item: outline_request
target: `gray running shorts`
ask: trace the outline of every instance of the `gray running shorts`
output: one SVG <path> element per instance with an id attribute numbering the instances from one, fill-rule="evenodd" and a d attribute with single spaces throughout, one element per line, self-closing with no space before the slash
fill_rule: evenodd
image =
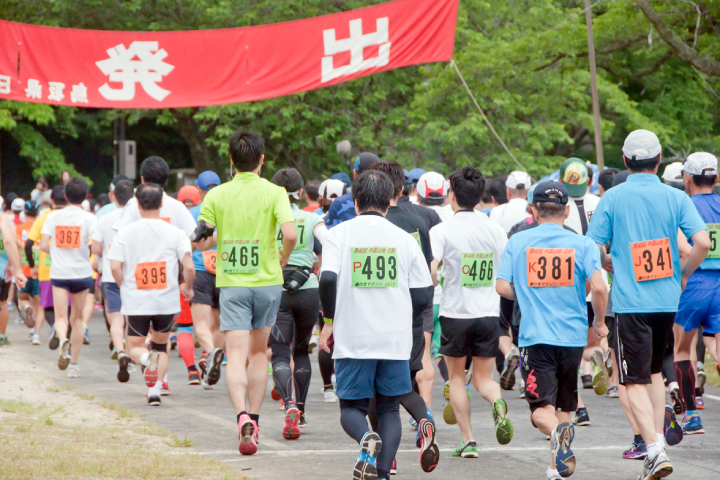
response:
<path id="1" fill-rule="evenodd" d="M 263 329 L 267 327 L 272 327 L 275 323 L 281 300 L 282 292 L 282 285 L 258 287 L 249 288 L 245 287 L 226 287 L 220 288 L 220 331 Z"/>

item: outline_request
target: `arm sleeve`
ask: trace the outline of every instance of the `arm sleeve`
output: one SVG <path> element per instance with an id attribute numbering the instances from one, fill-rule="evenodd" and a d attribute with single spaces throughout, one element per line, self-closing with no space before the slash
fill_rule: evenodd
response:
<path id="1" fill-rule="evenodd" d="M 512 237 L 507 243 L 502 254 L 497 274 L 497 279 L 502 279 L 507 281 L 511 283 L 513 282 L 513 262 L 512 247 L 515 243 Z"/>
<path id="2" fill-rule="evenodd" d="M 326 271 L 321 274 L 319 282 L 319 294 L 324 317 L 330 319 L 334 319 L 335 313 L 337 290 L 337 273 L 330 271 Z"/>
<path id="3" fill-rule="evenodd" d="M 683 194 L 682 199 L 681 210 L 680 227 L 684 234 L 688 240 L 696 233 L 699 231 L 707 229 L 707 227 L 689 196 Z"/>
<path id="4" fill-rule="evenodd" d="M 28 265 L 31 268 L 35 267 L 33 255 L 33 247 L 35 242 L 31 239 L 27 239 L 24 247 Z"/>
<path id="5" fill-rule="evenodd" d="M 583 271 L 586 281 L 590 279 L 596 270 L 602 271 L 600 252 L 596 244 L 591 240 L 586 238 L 585 251 L 583 257 Z"/>
<path id="6" fill-rule="evenodd" d="M 611 192 L 607 192 L 600 201 L 590 221 L 586 237 L 591 239 L 594 242 L 601 245 L 606 243 L 612 239 L 612 223 L 609 209 L 612 196 L 607 194 Z"/>
<path id="7" fill-rule="evenodd" d="M 206 196 L 202 203 L 202 207 L 197 221 L 202 220 L 209 224 L 217 227 L 217 222 L 215 209 L 214 194 L 215 193 L 212 189 Z"/>
<path id="8" fill-rule="evenodd" d="M 104 222 L 102 218 L 97 222 L 97 224 L 91 235 L 91 240 L 95 242 L 104 242 L 103 230 Z"/>
<path id="9" fill-rule="evenodd" d="M 422 318 L 423 312 L 431 300 L 432 298 L 432 290 L 427 288 L 410 288 L 410 292 L 412 304 L 413 312 L 413 319 Z"/>

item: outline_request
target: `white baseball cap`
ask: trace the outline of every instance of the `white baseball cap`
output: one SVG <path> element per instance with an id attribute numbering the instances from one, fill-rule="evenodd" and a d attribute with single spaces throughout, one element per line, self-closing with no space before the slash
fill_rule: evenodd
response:
<path id="1" fill-rule="evenodd" d="M 688 156 L 685 162 L 682 166 L 682 171 L 691 175 L 701 175 L 714 176 L 718 174 L 718 162 L 715 156 L 706 152 L 697 152 Z"/>
<path id="2" fill-rule="evenodd" d="M 90 204 L 89 200 L 85 199 L 81 204 L 82 209 L 88 212 L 90 212 Z"/>
<path id="3" fill-rule="evenodd" d="M 682 183 L 682 178 L 683 164 L 680 162 L 673 162 L 675 163 L 668 164 L 665 168 L 662 177 L 663 180 L 667 182 L 675 182 Z"/>
<path id="4" fill-rule="evenodd" d="M 505 183 L 506 187 L 513 189 L 521 189 L 528 190 L 532 184 L 532 180 L 530 176 L 525 172 L 519 171 L 513 171 L 508 177 Z"/>
<path id="5" fill-rule="evenodd" d="M 418 195 L 425 199 L 430 198 L 439 198 L 447 196 L 448 186 L 444 178 L 441 174 L 434 172 L 428 172 L 420 176 L 417 185 L 417 189 Z"/>
<path id="6" fill-rule="evenodd" d="M 345 187 L 345 182 L 335 179 L 330 179 L 323 181 L 318 190 L 319 195 L 323 197 L 334 201 L 334 199 L 343 195 L 343 191 Z"/>
<path id="7" fill-rule="evenodd" d="M 658 137 L 654 133 L 647 130 L 635 130 L 628 135 L 623 146 L 622 151 L 626 159 L 631 161 L 651 159 L 660 154 L 662 150 Z"/>
<path id="8" fill-rule="evenodd" d="M 12 201 L 11 206 L 11 210 L 16 212 L 20 212 L 23 211 L 25 202 L 23 198 L 17 198 Z"/>

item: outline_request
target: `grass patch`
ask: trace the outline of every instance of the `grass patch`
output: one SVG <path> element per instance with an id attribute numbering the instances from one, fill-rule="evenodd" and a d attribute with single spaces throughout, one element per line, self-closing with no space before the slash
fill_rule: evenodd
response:
<path id="1" fill-rule="evenodd" d="M 716 367 L 716 363 L 710 355 L 706 355 L 705 364 L 705 372 L 708 383 L 715 385 L 720 386 L 720 376 L 717 371 Z"/>
<path id="2" fill-rule="evenodd" d="M 118 407 L 117 405 L 113 403 L 109 403 L 106 399 L 102 399 L 101 403 L 100 403 L 103 407 L 112 411 L 115 411 Z"/>
<path id="3" fill-rule="evenodd" d="M 0 410 L 10 413 L 14 413 L 31 414 L 38 410 L 33 406 L 21 401 L 0 399 Z"/>
<path id="4" fill-rule="evenodd" d="M 60 386 L 56 385 L 52 385 L 48 387 L 47 386 L 47 391 L 52 392 L 71 391 L 75 389 L 76 387 L 75 385 L 65 384 Z"/>
<path id="5" fill-rule="evenodd" d="M 188 439 L 186 435 L 184 439 L 180 439 L 177 435 L 173 434 L 170 439 L 170 441 L 165 441 L 166 444 L 172 447 L 185 448 L 191 447 L 194 443 L 194 439 Z"/>
<path id="6" fill-rule="evenodd" d="M 115 410 L 121 418 L 124 418 L 137 417 L 141 414 L 139 410 L 132 410 L 127 408 L 121 407 L 119 407 Z"/>
<path id="7" fill-rule="evenodd" d="M 79 394 L 76 394 L 78 397 L 84 400 L 91 401 L 95 399 L 95 395 L 91 395 L 78 393 Z"/>
<path id="8" fill-rule="evenodd" d="M 52 425 L 55 423 L 49 415 L 44 415 L 43 417 L 43 421 L 45 424 L 46 425 Z"/>
<path id="9" fill-rule="evenodd" d="M 23 433 L 27 432 L 32 428 L 34 424 L 32 423 L 28 424 L 24 424 L 16 425 L 16 431 Z"/>

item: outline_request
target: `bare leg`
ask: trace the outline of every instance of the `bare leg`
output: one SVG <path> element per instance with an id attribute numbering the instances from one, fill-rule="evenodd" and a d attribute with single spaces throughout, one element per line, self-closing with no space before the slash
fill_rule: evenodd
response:
<path id="1" fill-rule="evenodd" d="M 512 331 L 510 331 L 510 336 L 499 336 L 499 348 L 503 355 L 506 355 L 511 352 L 513 346 L 512 339 Z"/>
<path id="2" fill-rule="evenodd" d="M 432 340 L 432 334 L 428 332 L 424 332 L 425 342 L 424 350 L 422 360 L 423 368 L 416 375 L 416 379 L 420 396 L 422 397 L 428 409 L 431 408 L 432 396 L 432 390 L 435 379 L 435 371 L 432 363 L 430 351 Z"/>
<path id="3" fill-rule="evenodd" d="M 550 436 L 552 432 L 556 429 L 560 422 L 558 416 L 555 411 L 555 408 L 551 405 L 547 405 L 547 406 L 536 409 L 531 416 L 532 421 L 543 434 Z M 554 461 L 551 454 L 550 468 L 555 469 Z M 567 422 L 569 422 L 570 415 L 567 413 Z M 557 412 L 557 414 L 565 412 Z"/>
<path id="4" fill-rule="evenodd" d="M 647 446 L 657 442 L 657 429 L 655 424 L 654 403 L 651 399 L 651 387 L 648 385 L 632 384 L 627 384 L 626 388 L 629 405 L 640 433 Z M 664 403 L 664 388 L 663 390 L 663 405 Z M 664 416 L 664 404 L 662 408 Z"/>
<path id="5" fill-rule="evenodd" d="M 60 341 L 67 339 L 68 325 L 69 325 L 68 312 L 69 297 L 70 297 L 69 291 L 58 287 L 52 286 L 53 301 L 55 317 L 55 332 Z"/>
<path id="6" fill-rule="evenodd" d="M 227 356 L 226 381 L 233 405 L 237 414 L 246 411 L 246 397 L 248 384 L 247 369 L 247 365 L 250 337 L 250 332 L 245 330 L 225 331 L 224 333 Z"/>
<path id="7" fill-rule="evenodd" d="M 464 443 L 474 440 L 472 432 L 470 417 L 470 402 L 466 390 L 465 357 L 450 357 L 446 355 L 444 358 L 448 368 L 450 389 L 449 392 L 450 399 L 457 422 L 462 434 Z"/>
<path id="8" fill-rule="evenodd" d="M 492 379 L 492 373 L 495 367 L 495 357 L 490 358 L 474 357 L 472 362 L 473 374 L 472 381 L 477 391 L 486 401 L 492 405 L 495 401 L 501 398 L 501 389 L 499 384 Z"/>
<path id="9" fill-rule="evenodd" d="M 191 305 L 191 309 L 193 321 L 194 331 L 202 349 L 209 354 L 214 348 L 214 342 L 213 335 L 211 331 L 212 313 L 212 307 L 209 305 L 195 303 Z"/>
<path id="10" fill-rule="evenodd" d="M 0 302 L 0 335 L 5 335 L 9 317 L 9 306 L 8 301 L 3 301 L 5 302 Z"/>
<path id="11" fill-rule="evenodd" d="M 88 290 L 85 290 L 79 293 L 71 295 L 72 305 L 71 310 L 72 324 L 71 347 L 72 351 L 71 358 L 71 364 L 77 364 L 81 348 L 83 344 L 84 336 L 84 309 L 88 295 Z"/>
<path id="12" fill-rule="evenodd" d="M 45 320 L 45 313 L 43 308 L 41 308 L 39 295 L 37 295 L 32 297 L 32 303 L 34 311 L 35 317 L 35 330 L 34 328 L 35 333 L 39 334 L 42 328 L 42 326 Z"/>
<path id="13" fill-rule="evenodd" d="M 267 371 L 267 362 L 265 354 L 267 343 L 272 327 L 266 327 L 263 329 L 253 329 L 250 334 L 249 343 L 249 363 L 247 371 L 249 407 L 248 413 L 259 414 L 266 390 L 268 377 Z"/>
<path id="14" fill-rule="evenodd" d="M 113 312 L 108 314 L 109 319 L 111 324 L 110 331 L 111 339 L 117 353 L 126 351 L 123 346 L 124 324 L 124 316 L 119 312 Z"/>

